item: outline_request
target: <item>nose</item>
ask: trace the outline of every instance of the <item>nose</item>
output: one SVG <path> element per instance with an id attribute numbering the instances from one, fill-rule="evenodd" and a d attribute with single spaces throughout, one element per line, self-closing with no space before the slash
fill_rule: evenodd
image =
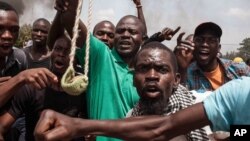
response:
<path id="1" fill-rule="evenodd" d="M 38 31 L 37 34 L 39 36 L 41 36 L 41 31 Z"/>
<path id="2" fill-rule="evenodd" d="M 2 33 L 1 38 L 6 39 L 13 39 L 13 36 L 9 30 L 6 30 Z"/>
<path id="3" fill-rule="evenodd" d="M 104 34 L 102 37 L 103 40 L 108 41 L 108 37 L 107 34 Z"/>
<path id="4" fill-rule="evenodd" d="M 158 82 L 159 81 L 159 77 L 157 71 L 154 69 L 150 69 L 146 75 L 146 81 L 157 81 Z"/>
<path id="5" fill-rule="evenodd" d="M 201 46 L 202 47 L 209 47 L 209 44 L 205 41 L 204 41 Z"/>
<path id="6" fill-rule="evenodd" d="M 128 30 L 125 30 L 122 35 L 123 38 L 129 38 L 130 36 L 130 34 Z"/>

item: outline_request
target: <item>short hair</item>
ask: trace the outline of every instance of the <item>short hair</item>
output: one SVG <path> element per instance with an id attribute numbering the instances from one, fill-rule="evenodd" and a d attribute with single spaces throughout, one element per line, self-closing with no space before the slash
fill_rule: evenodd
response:
<path id="1" fill-rule="evenodd" d="M 0 10 L 9 11 L 14 11 L 18 16 L 18 14 L 15 8 L 13 8 L 10 4 L 0 1 Z"/>
<path id="2" fill-rule="evenodd" d="M 121 22 L 121 20 L 128 18 L 132 18 L 138 21 L 138 22 L 141 26 L 142 30 L 141 28 L 142 32 L 142 36 L 144 36 L 146 33 L 146 27 L 145 26 L 139 18 L 133 15 L 127 15 L 123 17 L 119 20 L 119 21 L 116 26 Z"/>
<path id="3" fill-rule="evenodd" d="M 172 50 L 168 48 L 168 47 L 161 43 L 156 41 L 152 42 L 150 42 L 146 44 L 145 44 L 140 48 L 142 49 L 138 51 L 135 57 L 133 63 L 134 68 L 136 64 L 137 63 L 139 54 L 144 50 L 149 49 L 159 49 L 167 52 L 168 54 L 166 55 L 170 55 L 171 61 L 171 63 L 173 67 L 175 73 L 178 72 L 178 68 L 177 61 L 176 57 Z"/>
<path id="4" fill-rule="evenodd" d="M 115 27 L 113 23 L 107 20 L 104 20 L 96 24 L 93 30 L 93 35 L 95 33 L 97 26 L 101 24 L 102 23 L 107 23 L 114 27 L 115 30 Z"/>
<path id="5" fill-rule="evenodd" d="M 33 25 L 38 22 L 42 21 L 43 22 L 50 27 L 51 23 L 46 19 L 44 18 L 40 18 L 36 20 L 33 22 Z"/>

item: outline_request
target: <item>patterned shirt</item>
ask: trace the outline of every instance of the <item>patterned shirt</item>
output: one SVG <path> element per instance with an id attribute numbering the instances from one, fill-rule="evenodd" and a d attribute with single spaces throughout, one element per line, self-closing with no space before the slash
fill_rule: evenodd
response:
<path id="1" fill-rule="evenodd" d="M 188 67 L 187 74 L 187 86 L 189 89 L 190 90 L 195 90 L 200 93 L 202 93 L 206 91 L 213 91 L 212 85 L 211 85 L 209 81 L 205 76 L 203 72 L 199 67 L 196 62 L 194 62 Z M 219 63 L 222 67 L 224 70 L 224 83 L 225 83 L 233 79 L 236 79 L 240 77 L 241 76 L 250 76 L 250 67 L 248 66 L 244 63 L 236 63 L 230 60 L 219 58 L 218 59 Z"/>
<path id="2" fill-rule="evenodd" d="M 164 110 L 164 115 L 169 115 L 175 113 L 180 110 L 183 109 L 184 109 L 193 104 L 194 104 L 195 97 L 192 94 L 192 93 L 187 90 L 184 86 L 180 85 L 178 85 L 178 87 L 169 98 L 169 101 L 167 105 Z M 186 133 L 186 138 L 190 141 L 204 141 L 208 140 L 208 137 L 204 129 L 196 129 L 187 134 Z M 144 104 L 140 104 L 140 100 L 137 105 L 132 109 L 131 117 L 140 116 L 146 115 L 148 114 L 144 111 L 147 111 L 146 107 L 142 105 Z"/>

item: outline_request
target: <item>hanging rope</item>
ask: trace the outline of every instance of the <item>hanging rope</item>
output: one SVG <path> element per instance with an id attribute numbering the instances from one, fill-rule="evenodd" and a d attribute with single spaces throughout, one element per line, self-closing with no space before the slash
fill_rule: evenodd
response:
<path id="1" fill-rule="evenodd" d="M 90 40 L 90 32 L 89 32 L 91 27 L 92 15 L 92 11 L 93 1 L 91 0 L 89 0 L 88 13 L 88 19 L 87 28 L 88 32 L 86 42 L 86 47 L 85 51 L 86 53 L 85 58 L 85 62 L 84 71 L 86 75 L 88 74 L 89 68 L 88 70 L 89 64 L 89 56 Z"/>
<path id="2" fill-rule="evenodd" d="M 75 72 L 73 64 L 74 62 L 76 46 L 76 42 L 79 35 L 78 27 L 80 22 L 80 16 L 82 5 L 82 0 L 79 0 L 78 3 L 75 21 L 73 29 L 73 36 L 71 42 L 71 47 L 69 67 L 68 67 L 61 80 L 61 85 L 64 91 L 71 95 L 79 95 L 83 93 L 87 88 L 88 83 L 88 79 L 89 63 L 89 58 L 90 38 L 90 33 L 89 31 L 91 23 L 92 11 L 92 0 L 90 0 L 89 5 L 88 15 L 87 34 L 86 47 L 85 54 L 86 52 L 85 58 L 84 75 L 81 75 L 75 76 Z"/>

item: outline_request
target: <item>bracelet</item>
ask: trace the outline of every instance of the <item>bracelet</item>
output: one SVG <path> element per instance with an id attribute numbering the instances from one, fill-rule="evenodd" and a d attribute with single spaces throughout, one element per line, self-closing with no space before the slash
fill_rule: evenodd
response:
<path id="1" fill-rule="evenodd" d="M 141 8 L 143 6 L 141 5 L 137 5 L 136 8 Z"/>

